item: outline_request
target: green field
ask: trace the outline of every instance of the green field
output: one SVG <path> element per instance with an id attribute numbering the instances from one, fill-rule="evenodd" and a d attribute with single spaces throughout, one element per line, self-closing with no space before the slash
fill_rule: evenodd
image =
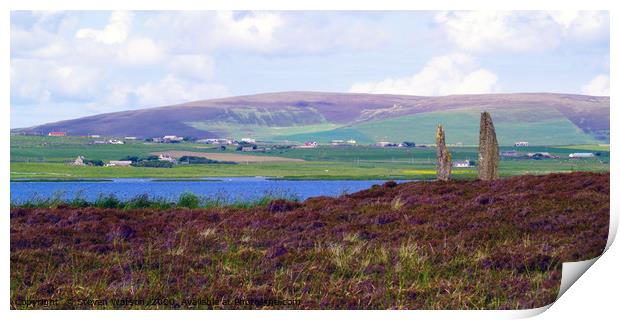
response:
<path id="1" fill-rule="evenodd" d="M 77 156 L 81 155 L 89 159 L 98 159 L 106 161 L 113 160 L 117 160 L 130 155 L 134 155 L 142 157 L 146 157 L 152 152 L 163 151 L 172 149 L 192 151 L 203 151 L 209 146 L 202 144 L 185 143 L 179 144 L 169 144 L 145 143 L 142 141 L 128 141 L 123 145 L 115 145 L 103 144 L 99 145 L 89 144 L 93 139 L 78 137 L 47 137 L 17 136 L 11 136 L 11 162 L 65 162 L 70 160 L 74 160 Z M 95 140 L 104 140 L 104 138 L 99 138 Z"/>
<path id="2" fill-rule="evenodd" d="M 309 141 L 328 142 L 335 139 L 354 139 L 361 143 L 371 143 L 379 141 L 390 141 L 395 142 L 410 141 L 429 144 L 434 143 L 436 126 L 441 123 L 446 131 L 446 141 L 451 144 L 476 145 L 478 141 L 480 112 L 486 110 L 492 113 L 500 145 L 509 146 L 518 141 L 527 141 L 532 145 L 595 144 L 599 142 L 590 135 L 585 133 L 565 117 L 555 110 L 544 110 L 533 114 L 526 108 L 497 109 L 487 107 L 413 114 L 382 120 L 377 120 L 350 126 L 323 131 L 282 135 L 273 137 L 274 140 Z"/>
<path id="3" fill-rule="evenodd" d="M 326 122 L 315 124 L 291 126 L 285 126 L 281 127 L 277 126 L 272 126 L 248 124 L 238 124 L 227 122 L 188 122 L 187 124 L 198 129 L 208 131 L 217 132 L 222 136 L 227 136 L 232 137 L 237 136 L 248 137 L 252 137 L 259 140 L 281 140 L 276 138 L 285 134 L 285 133 L 289 135 L 294 134 L 306 134 L 311 135 L 315 133 L 327 131 L 338 127 L 338 125 Z"/>
<path id="4" fill-rule="evenodd" d="M 147 144 L 141 141 L 135 141 L 122 145 L 96 145 L 88 144 L 91 139 L 72 137 L 43 137 L 11 136 L 11 179 L 72 179 L 95 178 L 185 178 L 239 176 L 261 176 L 292 179 L 433 179 L 435 173 L 434 168 L 435 148 L 380 148 L 364 146 L 352 147 L 336 147 L 326 146 L 313 149 L 276 149 L 263 153 L 251 153 L 257 156 L 275 156 L 302 159 L 307 161 L 299 163 L 273 162 L 263 163 L 233 164 L 178 165 L 172 168 L 112 167 L 71 166 L 67 164 L 81 154 L 88 159 L 117 160 L 130 155 L 147 156 L 150 152 L 154 152 L 174 149 L 179 150 L 221 152 L 235 152 L 217 150 L 204 145 L 191 143 L 169 144 Z M 559 146 L 516 148 L 520 153 L 535 152 L 548 152 L 561 158 L 557 159 L 533 160 L 503 159 L 500 164 L 501 175 L 506 176 L 529 174 L 541 174 L 553 172 L 588 171 L 609 171 L 609 147 L 594 145 L 579 145 L 574 147 L 568 146 Z M 454 160 L 477 160 L 477 147 L 450 147 Z M 455 179 L 465 179 L 474 178 L 476 173 L 475 168 L 466 168 L 453 170 Z M 600 152 L 600 156 L 592 159 L 568 159 L 570 153 L 583 151 Z M 501 147 L 502 151 L 516 149 L 511 147 Z"/>

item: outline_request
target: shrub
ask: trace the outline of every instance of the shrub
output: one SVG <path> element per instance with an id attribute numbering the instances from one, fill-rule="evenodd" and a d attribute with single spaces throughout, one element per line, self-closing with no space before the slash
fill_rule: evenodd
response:
<path id="1" fill-rule="evenodd" d="M 179 199 L 177 203 L 177 206 L 182 207 L 192 208 L 196 208 L 200 206 L 201 201 L 200 197 L 190 192 L 183 192 L 179 197 Z"/>
<path id="2" fill-rule="evenodd" d="M 101 160 L 97 159 L 95 160 L 85 160 L 84 163 L 88 165 L 95 166 L 103 166 L 104 164 L 105 163 Z"/>
<path id="3" fill-rule="evenodd" d="M 84 208 L 90 206 L 90 203 L 82 197 L 81 196 L 77 196 L 71 200 L 68 205 L 71 207 L 80 208 Z"/>
<path id="4" fill-rule="evenodd" d="M 166 168 L 170 168 L 174 165 L 172 163 L 168 161 L 152 160 L 143 160 L 133 165 L 139 167 L 147 167 Z"/>
<path id="5" fill-rule="evenodd" d="M 124 207 L 126 209 L 130 209 L 149 208 L 151 205 L 151 201 L 149 201 L 149 197 L 148 194 L 142 194 L 134 197 L 127 202 Z"/>
<path id="6" fill-rule="evenodd" d="M 188 156 L 181 156 L 183 157 L 179 158 L 179 163 L 198 164 L 235 164 L 235 162 L 227 161 L 220 161 L 209 159 L 204 157 Z"/>
<path id="7" fill-rule="evenodd" d="M 121 201 L 112 194 L 105 196 L 101 194 L 100 194 L 98 198 L 94 203 L 93 205 L 96 207 L 101 208 L 117 208 L 121 207 Z"/>

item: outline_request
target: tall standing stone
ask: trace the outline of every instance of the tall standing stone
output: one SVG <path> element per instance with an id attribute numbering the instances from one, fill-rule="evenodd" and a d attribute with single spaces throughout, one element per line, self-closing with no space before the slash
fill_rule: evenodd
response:
<path id="1" fill-rule="evenodd" d="M 437 157 L 437 179 L 443 181 L 448 181 L 451 177 L 451 173 L 452 157 L 445 144 L 445 133 L 442 126 L 438 125 L 436 133 L 436 143 L 437 149 L 436 148 Z"/>
<path id="2" fill-rule="evenodd" d="M 485 181 L 499 179 L 499 148 L 493 123 L 490 114 L 486 112 L 481 113 L 480 125 L 479 148 L 479 157 L 478 178 Z"/>

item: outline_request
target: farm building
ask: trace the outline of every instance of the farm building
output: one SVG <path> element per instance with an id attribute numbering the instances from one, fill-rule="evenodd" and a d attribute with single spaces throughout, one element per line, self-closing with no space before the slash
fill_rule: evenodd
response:
<path id="1" fill-rule="evenodd" d="M 592 153 L 571 153 L 570 155 L 569 153 L 569 158 L 592 158 L 596 156 Z"/>
<path id="2" fill-rule="evenodd" d="M 465 168 L 472 167 L 472 162 L 468 160 L 464 160 L 466 161 L 453 161 L 452 163 L 452 167 L 459 168 Z"/>
<path id="3" fill-rule="evenodd" d="M 313 142 L 305 142 L 304 144 L 297 146 L 296 146 L 293 148 L 299 149 L 314 148 L 318 147 L 318 143 L 315 141 L 311 141 Z"/>
<path id="4" fill-rule="evenodd" d="M 534 153 L 528 153 L 528 157 L 536 160 L 541 159 L 555 159 L 559 157 L 557 156 L 551 155 L 550 153 L 546 152 L 536 152 Z"/>
<path id="5" fill-rule="evenodd" d="M 208 139 L 202 139 L 195 141 L 198 143 L 210 144 L 221 145 L 229 145 L 233 144 L 233 141 L 229 139 L 217 138 L 210 138 Z"/>
<path id="6" fill-rule="evenodd" d="M 72 164 L 78 166 L 83 166 L 85 165 L 84 161 L 84 157 L 82 156 L 78 156 L 74 161 Z"/>
<path id="7" fill-rule="evenodd" d="M 505 151 L 500 153 L 500 156 L 507 157 L 518 157 L 519 155 L 519 154 L 516 150 L 512 150 L 510 151 Z"/>
<path id="8" fill-rule="evenodd" d="M 399 144 L 398 143 L 398 147 L 405 148 L 409 148 L 414 147 L 417 145 L 413 142 L 403 141 L 405 142 L 403 142 Z"/>
<path id="9" fill-rule="evenodd" d="M 515 142 L 514 145 L 516 147 L 527 147 L 529 146 L 529 142 L 525 141 L 521 141 L 519 142 Z"/>
<path id="10" fill-rule="evenodd" d="M 177 160 L 171 156 L 167 154 L 161 154 L 158 156 L 158 160 L 161 161 L 165 161 L 173 163 L 173 164 L 177 163 Z"/>
<path id="11" fill-rule="evenodd" d="M 397 146 L 397 144 L 385 141 L 380 141 L 375 144 L 375 146 L 380 147 L 388 147 Z"/>
<path id="12" fill-rule="evenodd" d="M 67 136 L 66 132 L 50 132 L 49 131 L 48 136 L 53 136 L 58 137 Z"/>
<path id="13" fill-rule="evenodd" d="M 132 161 L 125 161 L 121 160 L 117 161 L 113 160 L 112 161 L 108 161 L 110 162 L 104 166 L 119 166 L 126 167 L 131 165 L 132 163 Z"/>
<path id="14" fill-rule="evenodd" d="M 162 138 L 163 142 L 178 142 L 183 141 L 183 139 L 185 138 L 174 135 L 167 135 Z M 155 139 L 154 140 L 155 142 Z"/>

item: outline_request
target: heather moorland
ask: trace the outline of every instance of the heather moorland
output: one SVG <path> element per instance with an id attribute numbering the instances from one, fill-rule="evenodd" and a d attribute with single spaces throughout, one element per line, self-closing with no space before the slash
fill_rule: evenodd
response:
<path id="1" fill-rule="evenodd" d="M 590 259 L 602 253 L 607 240 L 609 217 L 609 173 L 576 173 L 537 176 L 529 175 L 490 181 L 424 181 L 399 184 L 388 182 L 363 191 L 334 198 L 318 197 L 301 202 L 277 200 L 251 206 L 219 206 L 190 209 L 197 203 L 186 201 L 155 209 L 151 204 L 129 206 L 113 203 L 98 208 L 71 203 L 56 203 L 48 207 L 11 207 L 11 308 L 103 309 L 148 308 L 171 309 L 179 308 L 372 309 L 519 309 L 540 307 L 553 302 L 558 295 L 562 262 Z M 286 305 L 272 301 L 290 301 Z M 245 303 L 232 304 L 236 299 Z"/>

